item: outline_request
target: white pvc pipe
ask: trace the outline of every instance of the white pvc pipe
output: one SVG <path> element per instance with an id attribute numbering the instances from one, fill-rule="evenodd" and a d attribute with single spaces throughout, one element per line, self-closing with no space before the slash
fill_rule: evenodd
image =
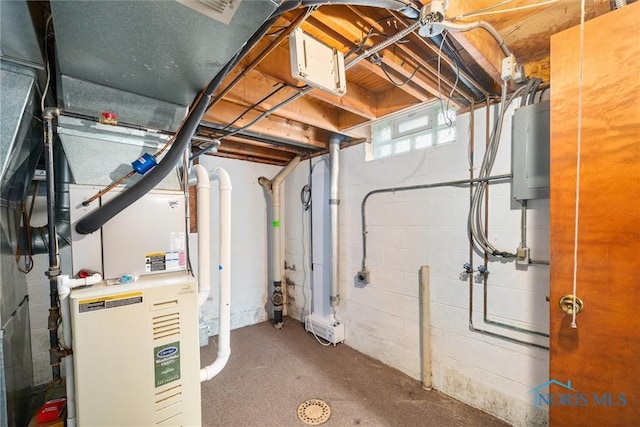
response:
<path id="1" fill-rule="evenodd" d="M 339 292 L 338 271 L 338 220 L 339 196 L 339 157 L 340 143 L 341 139 L 340 135 L 334 135 L 330 140 L 330 197 L 329 201 L 330 209 L 331 244 L 330 249 L 330 268 L 331 272 L 330 295 L 330 304 L 333 309 L 333 315 L 335 315 L 335 308 L 340 302 Z"/>
<path id="2" fill-rule="evenodd" d="M 102 281 L 102 277 L 98 272 L 84 279 L 70 279 L 68 275 L 62 275 L 57 277 L 57 285 L 63 331 L 63 335 L 59 337 L 64 349 L 70 349 L 72 342 L 72 336 L 69 301 L 68 300 L 71 289 L 82 286 L 86 286 L 96 284 Z M 73 357 L 71 353 L 65 356 L 65 366 L 67 409 L 67 427 L 76 427 L 76 422 L 75 395 L 74 368 Z"/>
<path id="3" fill-rule="evenodd" d="M 282 327 L 282 319 L 286 292 L 282 291 L 283 268 L 281 257 L 281 229 L 280 206 L 281 192 L 280 188 L 281 184 L 289 173 L 298 165 L 301 157 L 294 157 L 272 180 L 262 177 L 259 180 L 260 185 L 264 187 L 271 197 L 271 207 L 273 231 L 271 248 L 272 270 L 273 289 L 272 300 L 274 307 L 274 326 L 278 328 Z"/>
<path id="4" fill-rule="evenodd" d="M 219 184 L 220 206 L 219 210 L 220 214 L 219 235 L 220 260 L 219 267 L 220 277 L 218 353 L 216 360 L 210 365 L 201 369 L 200 374 L 201 382 L 210 380 L 224 368 L 231 354 L 230 341 L 230 307 L 231 257 L 230 253 L 231 237 L 231 192 L 232 188 L 229 175 L 223 168 L 217 168 L 209 173 L 202 165 L 193 165 L 192 172 L 195 176 L 198 192 L 197 205 L 198 239 L 198 268 L 199 290 L 198 296 L 199 306 L 207 299 L 211 288 L 210 281 L 210 209 L 209 180 L 217 177 Z M 189 180 L 189 184 L 193 184 L 193 180 Z"/>
<path id="5" fill-rule="evenodd" d="M 273 228 L 274 226 L 272 253 L 272 276 L 274 282 L 281 282 L 283 274 L 282 272 L 281 249 L 281 231 L 280 227 L 281 215 L 280 211 L 281 203 L 281 193 L 280 188 L 283 181 L 288 175 L 298 164 L 300 160 L 300 157 L 295 157 L 290 163 L 279 172 L 271 181 L 272 212 Z"/>
<path id="6" fill-rule="evenodd" d="M 210 241 L 211 239 L 211 233 L 210 228 L 211 224 L 210 213 L 210 187 L 209 174 L 203 166 L 197 164 L 192 167 L 192 173 L 196 174 L 197 190 L 197 219 L 198 241 L 198 307 L 201 307 L 206 301 L 211 291 Z"/>

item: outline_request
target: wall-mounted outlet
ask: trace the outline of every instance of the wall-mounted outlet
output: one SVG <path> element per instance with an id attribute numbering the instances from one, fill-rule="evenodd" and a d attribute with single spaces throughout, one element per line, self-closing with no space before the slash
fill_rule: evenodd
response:
<path id="1" fill-rule="evenodd" d="M 530 248 L 526 247 L 519 247 L 517 248 L 516 257 L 516 263 L 520 265 L 528 265 L 530 262 Z"/>

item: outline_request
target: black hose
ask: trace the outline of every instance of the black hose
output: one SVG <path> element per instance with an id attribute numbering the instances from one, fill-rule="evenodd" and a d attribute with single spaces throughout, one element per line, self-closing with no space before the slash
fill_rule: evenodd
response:
<path id="1" fill-rule="evenodd" d="M 81 234 L 90 234 L 101 228 L 104 224 L 127 207 L 139 199 L 160 183 L 176 165 L 184 153 L 200 121 L 206 110 L 210 96 L 201 94 L 191 113 L 187 118 L 176 137 L 174 142 L 161 162 L 153 169 L 139 180 L 136 184 L 81 219 L 76 226 L 76 231 Z"/>
<path id="2" fill-rule="evenodd" d="M 216 76 L 201 94 L 197 95 L 194 101 L 195 105 L 178 132 L 174 142 L 161 162 L 134 185 L 80 220 L 76 226 L 76 231 L 81 234 L 90 234 L 102 227 L 106 222 L 154 188 L 178 163 L 197 128 L 207 108 L 211 95 L 219 85 L 222 80 L 235 64 L 239 55 L 235 55 Z"/>
<path id="3" fill-rule="evenodd" d="M 239 51 L 214 78 L 201 94 L 196 97 L 189 115 L 180 128 L 171 147 L 161 162 L 134 185 L 117 196 L 99 208 L 82 218 L 76 225 L 76 231 L 81 234 L 89 234 L 96 231 L 112 218 L 152 189 L 173 169 L 182 156 L 207 109 L 212 95 L 229 72 L 249 51 L 262 37 L 279 17 L 286 12 L 302 5 L 308 7 L 329 4 L 351 4 L 382 7 L 397 10 L 405 9 L 410 5 L 401 0 L 296 0 L 298 1 L 284 1 L 250 38 Z"/>

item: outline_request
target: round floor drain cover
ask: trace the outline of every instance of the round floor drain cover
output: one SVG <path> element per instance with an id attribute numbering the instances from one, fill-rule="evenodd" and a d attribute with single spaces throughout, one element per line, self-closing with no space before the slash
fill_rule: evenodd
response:
<path id="1" fill-rule="evenodd" d="M 310 399 L 300 404 L 297 410 L 298 418 L 304 423 L 308 425 L 319 425 L 324 423 L 329 419 L 331 412 L 329 405 L 325 402 L 317 399 Z"/>

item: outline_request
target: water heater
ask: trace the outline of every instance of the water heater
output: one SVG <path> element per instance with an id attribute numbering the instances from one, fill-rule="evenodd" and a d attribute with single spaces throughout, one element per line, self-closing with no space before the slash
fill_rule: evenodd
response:
<path id="1" fill-rule="evenodd" d="M 79 426 L 195 426 L 201 424 L 200 369 L 197 310 L 197 281 L 184 271 L 158 275 L 147 275 L 132 283 L 112 285 L 104 283 L 90 287 L 75 289 L 70 296 L 70 304 L 74 353 L 77 421 Z"/>

